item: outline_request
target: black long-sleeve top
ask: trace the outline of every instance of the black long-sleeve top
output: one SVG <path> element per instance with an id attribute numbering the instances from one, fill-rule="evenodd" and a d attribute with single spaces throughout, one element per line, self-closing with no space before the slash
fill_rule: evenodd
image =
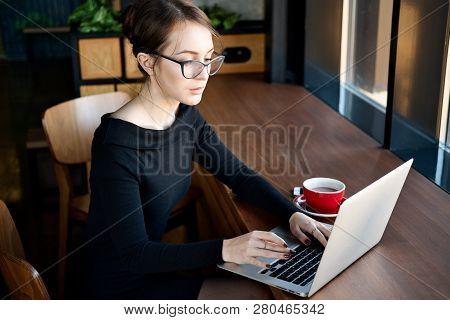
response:
<path id="1" fill-rule="evenodd" d="M 93 139 L 90 182 L 91 198 L 86 233 L 88 243 L 86 261 L 89 297 L 98 298 L 140 298 L 135 294 L 148 285 L 151 291 L 152 281 L 146 282 L 142 279 L 156 279 L 160 273 L 186 270 L 215 264 L 222 261 L 222 239 L 182 244 L 169 244 L 161 242 L 169 214 L 178 201 L 186 194 L 191 181 L 192 161 L 196 161 L 232 189 L 237 196 L 269 210 L 285 221 L 298 209 L 262 177 L 239 160 L 222 142 L 194 106 L 188 106 L 180 103 L 174 123 L 166 130 L 145 129 L 127 121 L 104 115 Z"/>

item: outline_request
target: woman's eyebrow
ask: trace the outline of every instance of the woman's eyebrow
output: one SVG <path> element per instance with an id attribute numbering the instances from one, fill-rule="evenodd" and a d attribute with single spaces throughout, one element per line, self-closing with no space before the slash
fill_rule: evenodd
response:
<path id="1" fill-rule="evenodd" d="M 188 53 L 197 54 L 199 53 L 194 51 L 188 50 L 184 50 L 182 51 L 181 51 L 175 54 L 176 55 L 177 55 L 184 53 Z M 214 48 L 211 49 L 207 52 L 208 53 L 214 50 Z"/>

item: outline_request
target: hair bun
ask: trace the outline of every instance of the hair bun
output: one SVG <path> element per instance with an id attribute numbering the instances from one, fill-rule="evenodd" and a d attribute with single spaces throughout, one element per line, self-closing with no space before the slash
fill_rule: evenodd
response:
<path id="1" fill-rule="evenodd" d="M 163 50 L 168 43 L 169 35 L 176 25 L 187 21 L 197 23 L 210 30 L 212 36 L 218 36 L 206 14 L 199 8 L 192 3 L 192 0 L 134 0 L 133 3 L 126 7 L 121 16 L 123 34 L 131 43 L 133 56 L 137 57 L 140 52 L 147 53 Z M 146 77 L 148 74 L 142 69 L 140 64 L 137 64 Z"/>
<path id="2" fill-rule="evenodd" d="M 130 43 L 134 45 L 135 41 L 135 37 L 133 33 L 133 29 L 135 21 L 136 12 L 134 4 L 130 4 L 124 11 L 121 17 L 122 27 L 122 31 L 125 36 L 129 39 Z"/>

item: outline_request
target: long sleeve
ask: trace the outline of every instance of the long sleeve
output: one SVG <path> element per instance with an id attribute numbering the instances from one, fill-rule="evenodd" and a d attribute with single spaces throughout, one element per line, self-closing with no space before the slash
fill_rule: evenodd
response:
<path id="1" fill-rule="evenodd" d="M 194 160 L 217 177 L 221 181 L 231 188 L 238 197 L 255 205 L 266 209 L 280 218 L 283 222 L 287 222 L 292 214 L 298 210 L 294 204 L 285 197 L 264 178 L 252 169 L 247 166 L 234 155 L 220 140 L 214 131 L 199 113 L 198 137 L 194 154 Z"/>
<path id="2" fill-rule="evenodd" d="M 97 197 L 102 206 L 102 219 L 105 223 L 104 227 L 107 231 L 113 245 L 113 249 L 117 251 L 122 261 L 131 272 L 140 274 L 160 272 L 180 271 L 214 264 L 222 261 L 222 239 L 183 244 L 168 244 L 149 240 L 145 225 L 145 221 L 142 207 L 159 196 L 157 194 L 141 203 L 139 180 L 132 168 L 135 163 L 129 153 L 123 152 L 120 148 L 109 145 L 102 145 L 94 155 L 102 159 L 95 159 L 102 166 L 97 166 L 91 175 L 91 185 L 93 196 Z"/>

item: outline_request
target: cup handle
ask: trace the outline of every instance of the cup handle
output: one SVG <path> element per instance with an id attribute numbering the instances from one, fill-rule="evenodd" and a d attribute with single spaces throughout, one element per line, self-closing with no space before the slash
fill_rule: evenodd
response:
<path id="1" fill-rule="evenodd" d="M 304 194 L 299 194 L 301 195 L 297 196 L 297 202 L 298 204 L 302 204 L 306 202 L 306 199 Z"/>

